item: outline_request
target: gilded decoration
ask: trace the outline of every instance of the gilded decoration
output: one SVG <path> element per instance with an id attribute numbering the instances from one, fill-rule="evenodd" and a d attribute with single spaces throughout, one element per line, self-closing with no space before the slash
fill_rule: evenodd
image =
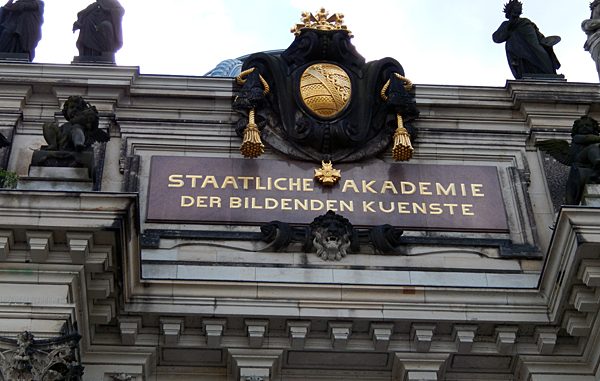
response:
<path id="1" fill-rule="evenodd" d="M 347 73 L 340 67 L 334 64 L 322 63 L 309 66 L 302 75 L 300 81 L 300 94 L 303 101 L 307 108 L 318 117 L 325 118 L 334 118 L 340 114 L 347 106 L 351 97 L 351 82 Z"/>
<path id="2" fill-rule="evenodd" d="M 322 185 L 327 186 L 332 186 L 336 184 L 341 178 L 341 171 L 333 168 L 333 164 L 331 162 L 327 162 L 323 161 L 322 163 L 322 167 L 318 169 L 315 169 L 315 177 Z"/>
<path id="3" fill-rule="evenodd" d="M 407 161 L 412 155 L 411 141 L 417 136 L 413 122 L 419 115 L 415 98 L 415 89 L 406 78 L 402 67 L 393 57 L 367 62 L 356 50 L 351 41 L 352 36 L 343 23 L 343 16 L 337 13 L 332 15 L 322 9 L 314 14 L 304 12 L 302 21 L 294 30 L 295 38 L 291 45 L 282 52 L 257 52 L 245 58 L 238 84 L 238 94 L 233 103 L 233 108 L 240 114 L 235 131 L 243 140 L 242 154 L 247 157 L 255 157 L 262 153 L 263 145 L 289 159 L 315 162 L 330 161 L 339 164 L 363 161 L 392 149 L 396 158 Z"/>

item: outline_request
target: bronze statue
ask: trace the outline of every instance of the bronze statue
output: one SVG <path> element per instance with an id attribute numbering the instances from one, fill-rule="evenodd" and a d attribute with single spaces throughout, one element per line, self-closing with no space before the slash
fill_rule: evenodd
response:
<path id="1" fill-rule="evenodd" d="M 41 27 L 43 20 L 44 3 L 40 0 L 9 0 L 6 5 L 0 8 L 0 53 L 18 53 L 28 55 L 29 61 L 33 60 L 35 53 L 35 49 L 41 38 Z"/>
<path id="2" fill-rule="evenodd" d="M 99 118 L 97 109 L 79 96 L 72 96 L 68 98 L 63 107 L 62 112 L 67 122 L 60 126 L 55 122 L 45 123 L 43 127 L 43 135 L 49 146 L 42 148 L 47 151 L 65 151 L 78 152 L 90 149 L 92 144 L 96 142 L 105 142 L 110 139 L 109 135 L 99 128 Z"/>
<path id="3" fill-rule="evenodd" d="M 551 74 L 556 75 L 556 70 L 560 68 L 560 64 L 553 51 L 553 46 L 560 42 L 560 37 L 556 36 L 545 37 L 533 22 L 526 18 L 519 17 L 522 13 L 522 3 L 517 0 L 510 0 L 504 7 L 505 17 L 509 20 L 503 22 L 500 26 L 497 31 L 493 33 L 493 41 L 497 43 L 506 42 L 505 46 L 508 62 L 515 79 L 522 79 L 524 76 L 540 74 Z"/>
<path id="4" fill-rule="evenodd" d="M 595 0 L 590 4 L 591 12 L 590 19 L 584 20 L 581 25 L 582 29 L 587 35 L 587 39 L 584 45 L 584 49 L 590 52 L 592 58 L 595 62 L 597 71 L 600 76 L 600 0 Z"/>
<path id="5" fill-rule="evenodd" d="M 73 32 L 80 30 L 76 45 L 79 51 L 79 57 L 107 57 L 114 62 L 114 53 L 121 48 L 123 43 L 121 22 L 124 13 L 124 9 L 117 0 L 97 0 L 97 1 L 78 13 L 78 17 L 73 26 Z"/>
<path id="6" fill-rule="evenodd" d="M 584 116 L 574 122 L 571 133 L 572 139 L 571 145 L 566 140 L 554 139 L 540 141 L 536 143 L 536 147 L 549 154 L 562 164 L 571 166 L 569 176 L 567 181 L 566 200 L 566 205 L 578 205 L 581 200 L 583 189 L 586 184 L 600 184 L 600 129 L 597 121 L 590 117 Z"/>

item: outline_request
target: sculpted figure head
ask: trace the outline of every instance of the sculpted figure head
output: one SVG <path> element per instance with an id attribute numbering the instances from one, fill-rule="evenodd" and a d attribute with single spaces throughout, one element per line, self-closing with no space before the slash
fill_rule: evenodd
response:
<path id="1" fill-rule="evenodd" d="M 313 240 L 313 245 L 317 250 L 317 255 L 324 260 L 340 260 L 347 255 L 347 252 L 351 244 L 351 240 L 353 233 L 353 227 L 347 219 L 329 210 L 326 214 L 318 217 L 311 223 L 310 227 Z"/>
<path id="2" fill-rule="evenodd" d="M 571 134 L 574 135 L 598 135 L 600 134 L 598 122 L 594 119 L 588 116 L 584 116 L 574 122 Z"/>
<path id="3" fill-rule="evenodd" d="M 71 119 L 79 113 L 89 108 L 91 106 L 84 99 L 83 97 L 79 96 L 70 96 L 65 102 L 62 109 L 62 113 L 66 120 L 70 121 Z"/>

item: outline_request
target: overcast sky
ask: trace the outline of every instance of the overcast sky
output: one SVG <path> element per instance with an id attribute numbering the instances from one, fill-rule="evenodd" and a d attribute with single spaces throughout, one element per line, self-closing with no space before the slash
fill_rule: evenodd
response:
<path id="1" fill-rule="evenodd" d="M 513 79 L 506 61 L 504 44 L 495 44 L 490 37 L 504 19 L 503 5 L 507 0 L 239 0 L 120 0 L 126 12 L 123 21 L 124 45 L 117 55 L 117 65 L 138 66 L 143 74 L 203 75 L 223 59 L 234 58 L 258 51 L 288 48 L 293 39 L 290 28 L 299 21 L 301 12 L 307 10 L 315 13 L 322 5 L 332 12 L 344 13 L 347 27 L 354 33 L 353 44 L 368 61 L 391 56 L 403 65 L 407 77 L 416 83 L 433 84 L 504 86 L 507 79 Z M 580 29 L 581 21 L 590 17 L 589 0 L 523 0 L 523 16 L 532 19 L 545 36 L 558 35 L 563 39 L 554 49 L 562 65 L 558 72 L 564 74 L 569 82 L 599 82 L 593 59 L 582 49 L 587 36 Z M 35 62 L 70 63 L 77 52 L 75 47 L 76 35 L 71 32 L 76 13 L 94 1 L 88 0 L 45 0 L 45 19 L 42 39 L 36 50 Z"/>

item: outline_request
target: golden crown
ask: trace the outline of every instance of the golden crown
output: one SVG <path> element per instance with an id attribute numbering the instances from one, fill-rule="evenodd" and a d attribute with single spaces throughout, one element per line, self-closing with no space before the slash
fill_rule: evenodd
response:
<path id="1" fill-rule="evenodd" d="M 300 35 L 301 30 L 306 29 L 324 30 L 325 31 L 342 30 L 347 31 L 350 37 L 352 37 L 351 33 L 344 24 L 344 15 L 340 13 L 336 13 L 330 16 L 328 12 L 323 7 L 314 15 L 309 12 L 302 12 L 302 23 L 296 24 L 290 31 L 296 35 Z"/>

